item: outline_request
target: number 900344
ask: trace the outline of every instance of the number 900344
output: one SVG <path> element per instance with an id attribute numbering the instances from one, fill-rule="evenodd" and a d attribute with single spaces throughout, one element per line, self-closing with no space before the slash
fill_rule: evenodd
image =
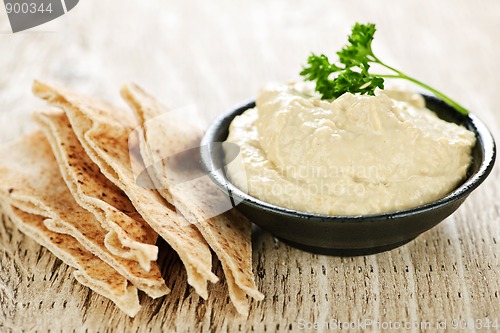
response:
<path id="1" fill-rule="evenodd" d="M 33 13 L 31 14 L 38 13 L 43 13 L 45 12 L 52 13 L 51 3 L 50 2 L 46 4 L 42 3 L 39 4 L 35 3 L 22 2 L 18 2 L 12 3 L 8 2 L 4 4 L 8 15 L 9 14 L 13 13 L 17 14 L 21 13 L 24 14 Z"/>

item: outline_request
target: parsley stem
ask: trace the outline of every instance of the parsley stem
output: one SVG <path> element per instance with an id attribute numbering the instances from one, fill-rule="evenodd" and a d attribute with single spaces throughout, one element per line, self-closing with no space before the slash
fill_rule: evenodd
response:
<path id="1" fill-rule="evenodd" d="M 300 74 L 308 81 L 316 81 L 316 85 L 315 90 L 322 94 L 321 99 L 328 99 L 336 98 L 347 92 L 373 95 L 376 88 L 384 89 L 384 78 L 404 79 L 414 83 L 433 94 L 462 114 L 467 115 L 468 111 L 462 106 L 441 92 L 422 82 L 405 74 L 398 70 L 386 64 L 374 55 L 372 48 L 372 42 L 376 29 L 374 24 L 364 24 L 356 23 L 352 29 L 351 35 L 348 38 L 348 44 L 337 53 L 340 66 L 329 62 L 328 58 L 322 54 L 318 56 L 313 53 L 308 59 L 308 67 L 304 67 Z M 370 64 L 377 64 L 393 72 L 389 74 L 375 74 L 369 73 Z M 338 74 L 333 80 L 329 78 L 332 73 Z"/>
<path id="2" fill-rule="evenodd" d="M 396 75 L 376 75 L 385 78 L 398 78 L 405 79 L 414 83 L 418 85 L 431 92 L 448 104 L 464 115 L 468 115 L 468 110 L 447 96 L 441 92 L 418 80 L 409 76 L 394 68 L 386 64 L 381 61 L 376 57 L 372 55 L 373 57 L 373 62 L 377 63 L 382 66 L 398 74 Z"/>

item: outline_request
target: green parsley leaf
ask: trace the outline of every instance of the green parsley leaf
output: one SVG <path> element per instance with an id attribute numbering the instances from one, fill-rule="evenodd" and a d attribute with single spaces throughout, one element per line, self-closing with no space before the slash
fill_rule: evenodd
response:
<path id="1" fill-rule="evenodd" d="M 456 109 L 461 113 L 467 115 L 468 111 L 456 102 L 439 91 L 423 83 L 380 61 L 374 54 L 372 50 L 372 43 L 376 29 L 374 24 L 364 24 L 356 23 L 352 29 L 351 35 L 348 38 L 348 44 L 337 53 L 338 59 L 337 64 L 331 63 L 326 55 L 322 54 L 320 55 L 312 54 L 308 57 L 307 66 L 303 68 L 300 74 L 307 81 L 315 81 L 316 85 L 315 90 L 319 92 L 323 99 L 330 99 L 337 98 L 346 92 L 373 95 L 376 88 L 384 89 L 384 78 L 406 79 L 428 90 Z M 393 74 L 374 74 L 369 72 L 370 68 L 370 64 L 377 64 L 391 71 Z"/>

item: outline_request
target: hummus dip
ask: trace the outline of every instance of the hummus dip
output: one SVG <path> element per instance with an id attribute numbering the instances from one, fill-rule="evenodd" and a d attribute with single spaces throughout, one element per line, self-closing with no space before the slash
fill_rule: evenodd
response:
<path id="1" fill-rule="evenodd" d="M 475 143 L 475 134 L 463 127 L 441 120 L 431 111 L 426 108 L 422 96 L 408 91 L 385 90 L 378 92 L 377 96 L 345 94 L 333 101 L 321 100 L 306 83 L 291 83 L 283 85 L 270 85 L 261 91 L 256 102 L 256 108 L 250 109 L 234 119 L 230 126 L 227 141 L 239 145 L 242 164 L 228 163 L 227 170 L 229 179 L 236 187 L 261 200 L 281 207 L 307 212 L 334 215 L 358 215 L 382 213 L 415 207 L 441 198 L 456 188 L 464 178 L 471 161 L 471 150 Z"/>

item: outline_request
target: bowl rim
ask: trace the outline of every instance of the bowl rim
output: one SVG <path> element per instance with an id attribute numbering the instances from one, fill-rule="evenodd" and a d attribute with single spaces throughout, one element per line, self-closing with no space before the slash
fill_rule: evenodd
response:
<path id="1" fill-rule="evenodd" d="M 232 107 L 229 111 L 220 115 L 213 120 L 203 136 L 200 147 L 208 147 L 208 149 L 201 149 L 201 164 L 213 182 L 227 195 L 231 198 L 231 202 L 235 207 L 233 196 L 237 197 L 242 201 L 237 204 L 243 203 L 274 214 L 310 220 L 312 219 L 327 223 L 333 221 L 346 223 L 364 221 L 374 221 L 396 219 L 421 214 L 452 203 L 467 196 L 485 180 L 493 168 L 496 156 L 496 146 L 493 136 L 485 124 L 471 112 L 463 117 L 467 123 L 471 124 L 476 135 L 476 145 L 479 144 L 483 154 L 483 158 L 477 171 L 472 174 L 459 186 L 444 197 L 426 204 L 410 208 L 383 213 L 360 215 L 330 215 L 300 211 L 279 206 L 263 201 L 244 192 L 229 181 L 225 175 L 223 169 L 214 169 L 209 167 L 212 163 L 212 151 L 209 143 L 218 142 L 213 140 L 220 127 L 230 118 L 228 126 L 234 117 L 255 106 L 255 99 L 249 99 Z M 425 98 L 441 103 L 445 103 L 434 96 L 422 94 Z M 448 108 L 453 108 L 446 104 Z"/>

